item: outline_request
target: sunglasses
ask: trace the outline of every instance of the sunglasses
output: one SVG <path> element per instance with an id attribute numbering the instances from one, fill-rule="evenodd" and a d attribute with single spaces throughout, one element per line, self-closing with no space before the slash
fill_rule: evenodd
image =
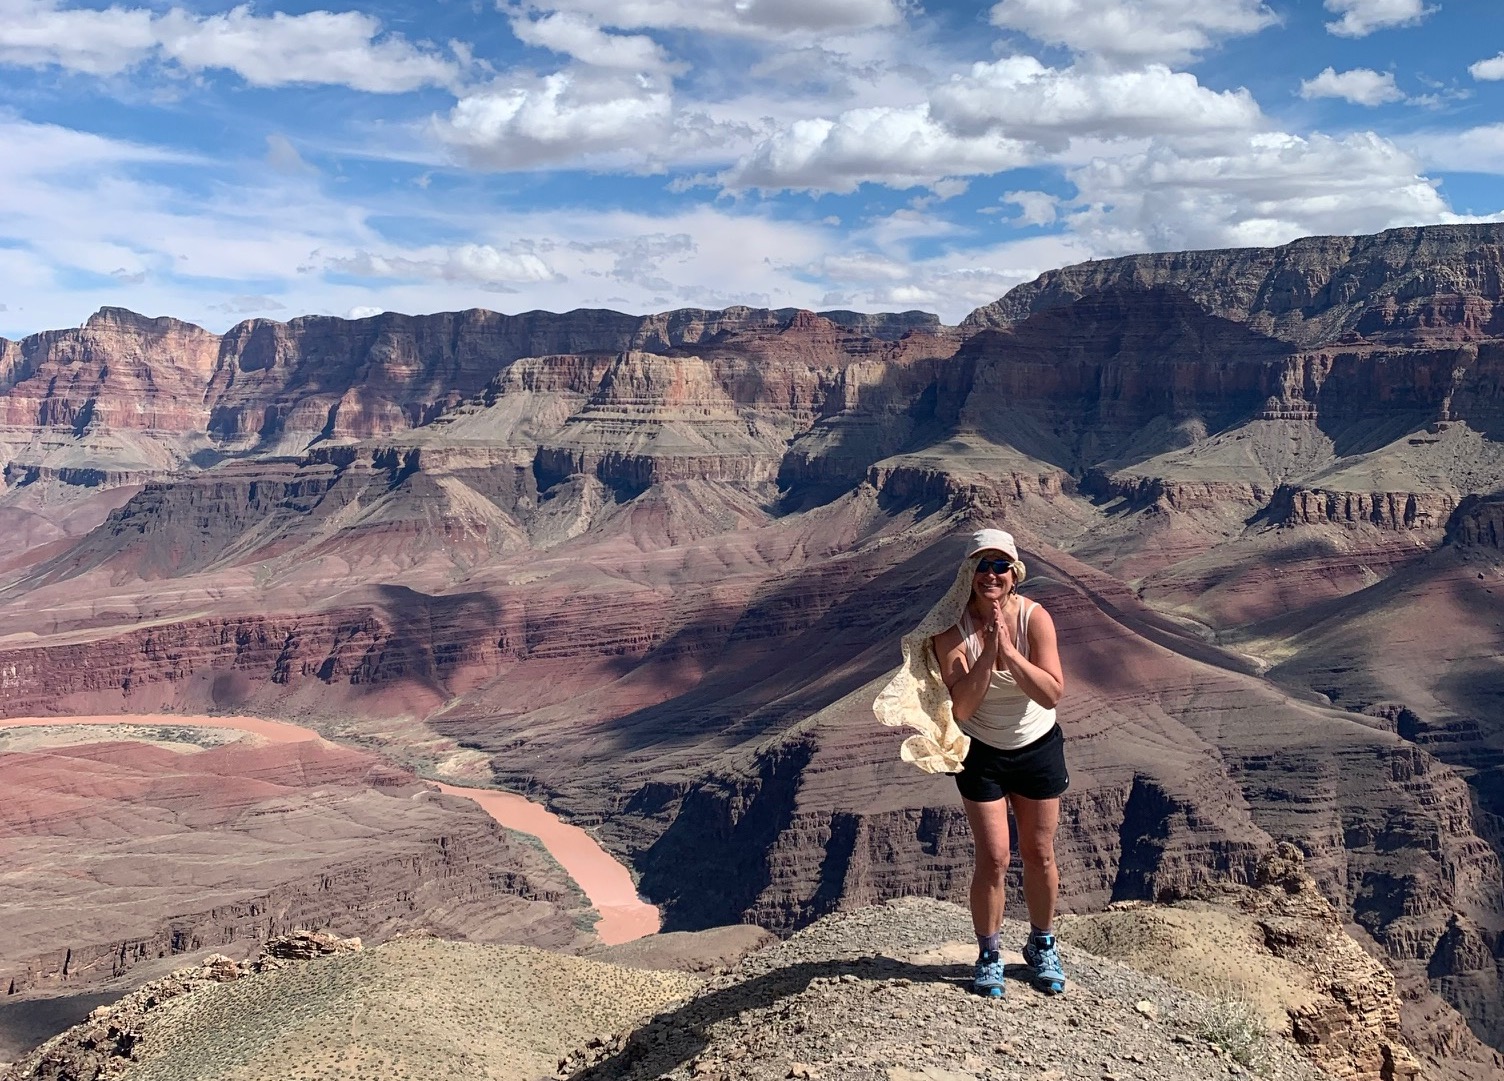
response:
<path id="1" fill-rule="evenodd" d="M 1013 570 L 1013 563 L 1007 560 L 984 560 L 978 562 L 976 572 L 980 574 L 991 572 L 1000 576 Z"/>

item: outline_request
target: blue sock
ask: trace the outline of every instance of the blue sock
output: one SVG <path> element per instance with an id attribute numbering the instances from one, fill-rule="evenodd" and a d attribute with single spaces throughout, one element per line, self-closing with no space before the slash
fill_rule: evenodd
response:
<path id="1" fill-rule="evenodd" d="M 978 935 L 979 952 L 984 954 L 989 953 L 995 954 L 1000 952 L 1000 932 L 995 932 L 986 936 Z"/>
<path id="2" fill-rule="evenodd" d="M 1043 937 L 1048 937 L 1053 936 L 1053 929 L 1043 929 L 1031 924 L 1031 938 L 1037 939 Z"/>

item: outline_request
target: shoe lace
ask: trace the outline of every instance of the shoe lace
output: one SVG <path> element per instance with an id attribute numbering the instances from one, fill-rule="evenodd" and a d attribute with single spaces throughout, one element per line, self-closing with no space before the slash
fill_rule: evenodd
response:
<path id="1" fill-rule="evenodd" d="M 1059 970 L 1061 966 L 1060 958 L 1053 935 L 1046 937 L 1041 936 L 1032 939 L 1030 943 L 1033 963 L 1037 967 Z"/>

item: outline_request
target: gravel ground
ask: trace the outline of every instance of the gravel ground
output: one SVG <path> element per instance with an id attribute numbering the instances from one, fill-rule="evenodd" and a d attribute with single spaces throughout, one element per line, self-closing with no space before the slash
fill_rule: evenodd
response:
<path id="1" fill-rule="evenodd" d="M 125 1071 L 127 1081 L 312 1081 L 316 1079 L 486 1079 L 524 1081 L 552 1073 L 562 1053 L 597 1034 L 626 1027 L 691 994 L 703 981 L 685 974 L 630 969 L 525 947 L 484 946 L 424 938 L 403 938 L 367 951 L 315 960 L 240 981 L 214 986 L 166 1004 L 157 1012 L 136 1053 L 141 1062 Z"/>
<path id="2" fill-rule="evenodd" d="M 1234 1026 L 1212 1040 L 1208 1022 L 1219 1015 L 1209 999 L 1067 944 L 1061 947 L 1070 984 L 1064 996 L 1046 997 L 1029 986 L 1018 954 L 1005 952 L 1011 978 L 1003 1001 L 984 1000 L 967 991 L 976 949 L 966 910 L 946 903 L 907 898 L 827 918 L 785 941 L 771 943 L 711 977 L 636 967 L 522 947 L 484 946 L 413 936 L 360 952 L 342 952 L 217 984 L 206 965 L 151 984 L 54 1042 L 53 1053 L 17 1067 L 7 1080 L 80 1078 L 134 1081 L 320 1081 L 328 1079 L 574 1081 L 1205 1081 L 1256 1073 L 1275 1081 L 1321 1081 L 1324 1077 L 1287 1041 Z M 725 959 L 745 952 L 757 935 L 722 932 L 639 947 L 639 964 L 702 964 L 692 945 Z M 1009 921 L 1004 942 L 1020 946 L 1027 927 Z"/>
<path id="3" fill-rule="evenodd" d="M 750 956 L 732 974 L 713 980 L 698 997 L 629 1035 L 574 1054 L 561 1072 L 578 1081 L 760 1081 L 790 1078 L 826 1081 L 950 1081 L 1020 1079 L 1035 1081 L 1202 1081 L 1252 1072 L 1201 1034 L 1221 1013 L 1213 1002 L 1131 969 L 1066 946 L 1062 950 L 1070 985 L 1064 996 L 1045 997 L 1026 983 L 1020 956 L 1011 954 L 1009 990 L 1002 1001 L 986 1001 L 966 991 L 976 950 L 966 911 L 952 904 L 906 899 L 826 919 L 784 942 Z M 1316 1081 L 1325 1077 L 1283 1040 L 1266 1037 L 1238 1050 L 1260 1075 L 1280 1081 Z M 1004 942 L 1022 945 L 1027 926 L 1011 921 L 1004 928 Z"/>

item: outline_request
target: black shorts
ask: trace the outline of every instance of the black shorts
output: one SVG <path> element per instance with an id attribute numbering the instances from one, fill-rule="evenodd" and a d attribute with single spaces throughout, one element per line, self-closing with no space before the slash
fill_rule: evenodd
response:
<path id="1" fill-rule="evenodd" d="M 1047 733 L 1028 745 L 1014 750 L 999 750 L 973 737 L 961 772 L 955 775 L 957 785 L 963 797 L 974 802 L 992 802 L 1010 795 L 1037 800 L 1051 799 L 1062 795 L 1069 786 L 1069 776 L 1065 760 L 1063 731 L 1057 722 Z"/>

